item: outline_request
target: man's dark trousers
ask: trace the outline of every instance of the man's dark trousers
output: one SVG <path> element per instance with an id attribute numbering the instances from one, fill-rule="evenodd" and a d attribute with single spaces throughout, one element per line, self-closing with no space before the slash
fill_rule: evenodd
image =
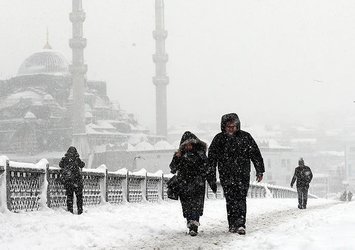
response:
<path id="1" fill-rule="evenodd" d="M 80 185 L 72 185 L 72 184 L 66 186 L 67 204 L 68 212 L 69 210 L 72 214 L 73 212 L 73 200 L 74 192 L 75 192 L 77 200 L 77 204 L 78 214 L 81 214 L 83 211 L 83 185 L 79 184 Z"/>
<path id="2" fill-rule="evenodd" d="M 245 227 L 246 217 L 247 208 L 246 203 L 247 192 L 248 194 L 249 183 L 244 183 L 238 182 L 232 185 L 227 185 L 223 187 L 225 197 L 226 201 L 227 215 L 228 219 L 229 229 L 236 229 L 240 227 Z"/>
<path id="3" fill-rule="evenodd" d="M 307 205 L 308 192 L 308 188 L 310 187 L 307 186 L 300 186 L 302 187 L 297 187 L 298 197 L 299 208 L 305 209 Z"/>

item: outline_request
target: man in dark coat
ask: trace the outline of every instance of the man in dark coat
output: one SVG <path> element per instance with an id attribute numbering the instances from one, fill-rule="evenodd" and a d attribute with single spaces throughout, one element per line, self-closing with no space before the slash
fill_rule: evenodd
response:
<path id="1" fill-rule="evenodd" d="M 196 237 L 199 224 L 199 219 L 203 214 L 205 191 L 205 185 L 207 172 L 207 158 L 206 153 L 207 147 L 205 143 L 197 138 L 193 133 L 186 131 L 182 137 L 178 151 L 174 155 L 172 161 L 170 164 L 171 173 L 177 173 L 177 181 L 179 184 L 179 195 L 183 212 L 183 216 L 187 221 L 187 226 L 189 229 L 189 234 Z"/>
<path id="2" fill-rule="evenodd" d="M 263 179 L 264 167 L 263 159 L 256 143 L 250 134 L 240 129 L 240 120 L 236 113 L 231 113 L 222 116 L 221 123 L 221 132 L 215 136 L 209 148 L 208 155 L 209 166 L 210 172 L 209 177 L 214 183 L 216 180 L 216 167 L 218 164 L 219 178 L 223 189 L 226 202 L 229 230 L 231 233 L 245 234 L 246 210 L 246 199 L 249 187 L 251 165 L 250 161 L 252 161 L 256 171 L 257 181 L 259 182 Z"/>
<path id="3" fill-rule="evenodd" d="M 79 155 L 75 147 L 71 146 L 67 151 L 67 152 L 60 162 L 59 165 L 61 169 L 61 180 L 63 185 L 66 190 L 67 200 L 67 208 L 69 212 L 73 213 L 73 196 L 75 191 L 77 202 L 78 214 L 81 214 L 83 211 L 83 181 L 81 173 L 81 169 L 85 166 L 85 163 L 81 160 Z"/>
<path id="4" fill-rule="evenodd" d="M 307 166 L 305 166 L 303 158 L 300 158 L 299 162 L 299 166 L 295 168 L 295 172 L 291 182 L 290 186 L 293 187 L 295 181 L 297 180 L 296 184 L 298 195 L 298 208 L 301 209 L 306 209 L 307 203 L 309 184 L 313 177 L 313 175 L 311 169 Z"/>

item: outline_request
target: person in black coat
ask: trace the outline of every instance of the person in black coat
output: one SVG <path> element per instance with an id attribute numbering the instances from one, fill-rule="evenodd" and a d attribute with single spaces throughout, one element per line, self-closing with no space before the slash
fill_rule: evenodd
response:
<path id="1" fill-rule="evenodd" d="M 189 229 L 189 234 L 193 236 L 197 235 L 200 216 L 203 215 L 205 191 L 205 186 L 207 171 L 207 158 L 206 154 L 207 146 L 204 142 L 198 139 L 193 133 L 186 131 L 183 135 L 180 142 L 180 146 L 178 150 L 174 155 L 170 165 L 171 173 L 177 173 L 177 181 L 179 184 L 179 195 L 182 207 L 183 216 L 187 221 L 187 226 Z M 212 190 L 216 192 L 217 187 L 215 185 Z"/>
<path id="2" fill-rule="evenodd" d="M 309 167 L 304 165 L 304 161 L 303 158 L 300 158 L 299 163 L 298 161 L 299 166 L 295 168 L 294 176 L 293 177 L 290 186 L 293 187 L 295 181 L 297 180 L 296 184 L 298 195 L 298 208 L 301 209 L 306 209 L 307 203 L 309 184 L 313 177 L 312 171 Z"/>
<path id="3" fill-rule="evenodd" d="M 263 179 L 264 167 L 263 159 L 257 145 L 252 136 L 248 133 L 240 129 L 240 121 L 238 115 L 234 113 L 222 115 L 221 124 L 221 132 L 215 136 L 209 148 L 208 154 L 209 168 L 211 178 L 214 183 L 216 180 L 216 167 L 218 164 L 219 177 L 224 193 L 226 200 L 227 214 L 230 233 L 245 234 L 246 210 L 246 199 L 249 187 L 251 165 L 250 161 L 252 161 L 256 171 L 257 181 L 259 182 Z"/>
<path id="4" fill-rule="evenodd" d="M 81 173 L 81 169 L 85 166 L 85 163 L 81 160 L 79 155 L 75 147 L 71 146 L 67 151 L 65 155 L 61 160 L 59 164 L 61 171 L 61 180 L 66 190 L 67 202 L 67 208 L 69 212 L 73 213 L 73 197 L 75 192 L 77 200 L 77 204 L 78 214 L 82 214 L 83 210 L 83 181 Z"/>

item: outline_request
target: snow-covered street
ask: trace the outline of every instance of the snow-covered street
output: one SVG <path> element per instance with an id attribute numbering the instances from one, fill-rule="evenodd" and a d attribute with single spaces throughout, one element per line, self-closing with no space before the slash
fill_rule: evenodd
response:
<path id="1" fill-rule="evenodd" d="M 116 206 L 108 204 L 95 207 L 86 207 L 85 213 L 80 216 L 68 213 L 62 209 L 24 213 L 0 212 L 0 249 L 166 249 L 355 249 L 355 241 L 353 237 L 355 233 L 355 202 L 349 202 L 341 203 L 337 201 L 318 199 L 310 199 L 307 211 L 296 209 L 297 203 L 296 199 L 248 199 L 247 236 L 241 236 L 229 233 L 227 229 L 225 200 L 206 200 L 205 209 L 197 237 L 192 237 L 186 234 L 187 230 L 181 211 L 180 203 L 172 201 L 157 203 L 150 203 L 128 204 Z"/>

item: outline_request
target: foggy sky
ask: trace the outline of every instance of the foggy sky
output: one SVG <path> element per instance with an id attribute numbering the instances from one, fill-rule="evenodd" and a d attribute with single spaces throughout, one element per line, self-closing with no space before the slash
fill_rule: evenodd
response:
<path id="1" fill-rule="evenodd" d="M 228 112 L 238 112 L 244 124 L 275 124 L 281 122 L 297 122 L 301 124 L 318 124 L 329 126 L 337 126 L 343 124 L 349 116 L 355 114 L 355 85 L 355 1 L 351 0 L 221 0 L 165 0 L 165 23 L 168 33 L 166 48 L 169 58 L 167 70 L 170 81 L 168 88 L 168 124 L 192 124 L 202 120 L 219 121 L 221 115 Z M 154 71 L 152 56 L 155 52 L 153 35 L 154 25 L 154 0 L 83 0 L 83 7 L 87 17 L 84 23 L 84 37 L 88 39 L 88 45 L 84 51 L 90 80 L 106 80 L 108 85 L 108 94 L 111 99 L 118 100 L 122 108 L 135 114 L 141 123 L 153 129 L 155 122 L 155 87 L 152 82 Z M 67 41 L 71 38 L 71 24 L 68 17 L 71 7 L 71 0 L 0 0 L 0 79 L 6 79 L 15 75 L 24 59 L 44 46 L 47 26 L 49 30 L 49 41 L 54 50 L 60 51 L 70 62 L 72 54 Z"/>

